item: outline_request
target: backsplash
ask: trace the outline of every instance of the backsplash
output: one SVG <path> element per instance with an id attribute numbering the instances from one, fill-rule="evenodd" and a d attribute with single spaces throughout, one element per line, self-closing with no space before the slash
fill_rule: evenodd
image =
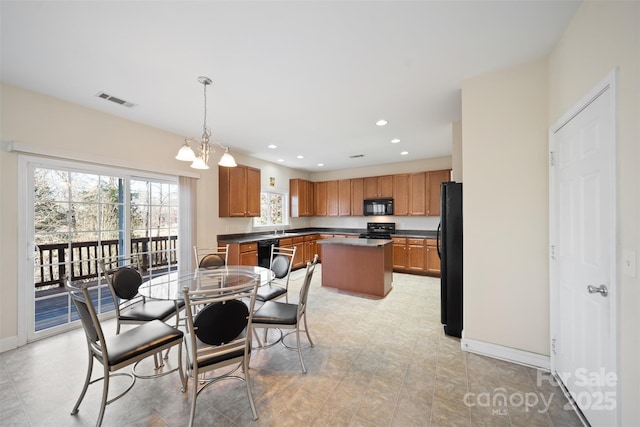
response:
<path id="1" fill-rule="evenodd" d="M 331 228 L 339 228 L 366 229 L 367 222 L 396 222 L 396 230 L 426 230 L 435 231 L 440 221 L 440 217 L 423 217 L 387 216 L 361 217 L 320 217 L 290 218 L 290 224 L 283 228 L 290 229 L 297 229 L 310 227 Z M 250 233 L 260 231 L 274 229 L 274 227 L 269 228 L 253 227 L 253 218 L 219 218 L 219 223 L 218 234 L 231 234 Z"/>

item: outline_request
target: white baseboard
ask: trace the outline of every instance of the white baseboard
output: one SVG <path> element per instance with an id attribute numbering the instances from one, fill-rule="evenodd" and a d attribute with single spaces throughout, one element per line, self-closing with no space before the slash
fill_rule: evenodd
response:
<path id="1" fill-rule="evenodd" d="M 550 369 L 550 357 L 543 355 L 512 348 L 490 343 L 464 338 L 461 341 L 462 350 L 490 357 L 526 366 L 532 367 L 549 371 Z"/>
<path id="2" fill-rule="evenodd" d="M 14 349 L 18 347 L 17 343 L 18 343 L 17 335 L 13 337 L 5 338 L 4 339 L 0 339 L 0 353 Z"/>

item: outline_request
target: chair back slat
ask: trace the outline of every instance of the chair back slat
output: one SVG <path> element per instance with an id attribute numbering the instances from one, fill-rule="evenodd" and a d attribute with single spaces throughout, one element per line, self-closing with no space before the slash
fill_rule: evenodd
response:
<path id="1" fill-rule="evenodd" d="M 316 253 L 312 262 L 308 262 L 303 284 L 302 285 L 300 290 L 298 306 L 298 320 L 305 313 L 309 291 L 314 271 L 317 264 L 318 259 L 318 255 Z"/>
<path id="2" fill-rule="evenodd" d="M 71 284 L 70 278 L 67 276 L 65 284 L 69 295 L 75 306 L 82 324 L 88 343 L 92 348 L 98 346 L 102 349 L 105 349 L 103 332 L 87 287 L 87 283 L 77 286 Z"/>
<path id="3" fill-rule="evenodd" d="M 195 316 L 194 323 L 195 334 L 199 340 L 207 344 L 218 346 L 223 344 L 232 342 L 242 334 L 246 329 L 249 313 L 247 305 L 241 301 L 234 299 L 234 300 L 215 302 L 207 305 Z"/>
<path id="4" fill-rule="evenodd" d="M 131 266 L 122 266 L 113 271 L 110 277 L 112 286 L 116 296 L 122 300 L 130 300 L 138 296 L 138 290 L 143 281 L 142 277 L 138 270 L 137 270 Z"/>
<path id="5" fill-rule="evenodd" d="M 287 256 L 281 255 L 277 255 L 272 259 L 271 266 L 271 270 L 274 272 L 275 278 L 281 279 L 285 277 L 290 271 L 290 267 L 291 263 Z"/>
<path id="6" fill-rule="evenodd" d="M 241 283 L 231 286 L 205 289 L 207 280 L 222 284 L 225 273 L 214 270 L 200 276 L 201 286 L 206 290 L 191 290 L 187 287 L 183 288 L 184 299 L 186 306 L 188 339 L 190 339 L 192 348 L 198 348 L 196 339 L 212 346 L 222 347 L 234 342 L 236 348 L 245 346 L 245 342 L 250 341 L 250 334 L 245 333 L 250 329 L 255 303 L 255 297 L 260 281 L 260 276 L 252 273 L 244 273 L 245 280 L 240 280 Z"/>
<path id="7" fill-rule="evenodd" d="M 221 246 L 217 248 L 200 248 L 196 246 L 193 247 L 196 264 L 197 268 L 215 268 L 222 267 L 228 264 L 228 257 L 230 245 L 226 244 L 225 246 Z"/>

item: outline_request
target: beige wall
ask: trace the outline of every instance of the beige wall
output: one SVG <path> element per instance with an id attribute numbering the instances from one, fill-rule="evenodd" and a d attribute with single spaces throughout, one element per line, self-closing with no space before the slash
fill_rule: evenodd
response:
<path id="1" fill-rule="evenodd" d="M 548 268 L 547 253 L 548 242 L 547 91 L 547 61 L 543 59 L 463 81 L 462 87 L 462 145 L 464 210 L 464 338 L 546 355 L 549 350 Z"/>
<path id="2" fill-rule="evenodd" d="M 17 269 L 18 263 L 18 214 L 19 196 L 17 192 L 19 179 L 25 179 L 18 176 L 18 154 L 6 151 L 8 142 L 17 142 L 73 155 L 84 156 L 106 163 L 113 161 L 122 165 L 138 165 L 142 169 L 160 170 L 164 168 L 176 170 L 181 167 L 172 160 L 172 146 L 180 145 L 181 137 L 87 109 L 49 97 L 3 84 L 1 88 L 1 142 L 0 158 L 2 190 L 0 196 L 2 254 L 0 261 L 2 272 L 0 287 L 0 348 L 4 347 L 6 340 L 15 340 L 17 332 L 17 294 L 19 287 Z"/>
<path id="3" fill-rule="evenodd" d="M 620 352 L 619 376 L 621 380 L 622 394 L 618 400 L 622 413 L 621 425 L 640 425 L 640 297 L 640 283 L 637 270 L 634 278 L 622 273 L 621 251 L 634 251 L 636 255 L 636 266 L 640 249 L 640 144 L 640 1 L 586 1 L 580 8 L 550 56 L 549 63 L 549 125 L 554 123 L 612 70 L 618 67 L 617 186 L 617 231 L 618 277 L 619 327 Z"/>
<path id="4" fill-rule="evenodd" d="M 457 121 L 452 124 L 452 181 L 462 182 L 463 169 L 462 158 L 462 149 L 463 145 L 462 138 L 462 121 Z"/>
<path id="5" fill-rule="evenodd" d="M 618 68 L 617 209 L 619 332 L 620 341 L 619 366 L 621 393 L 617 400 L 622 416 L 620 425 L 640 425 L 640 292 L 639 269 L 633 277 L 622 273 L 622 251 L 634 251 L 637 266 L 640 252 L 640 63 L 640 1 L 584 1 L 561 39 L 548 58 L 468 79 L 463 82 L 462 120 L 465 236 L 464 257 L 465 303 L 464 337 L 545 355 L 549 355 L 548 250 L 548 169 L 547 165 L 548 129 L 614 68 Z"/>

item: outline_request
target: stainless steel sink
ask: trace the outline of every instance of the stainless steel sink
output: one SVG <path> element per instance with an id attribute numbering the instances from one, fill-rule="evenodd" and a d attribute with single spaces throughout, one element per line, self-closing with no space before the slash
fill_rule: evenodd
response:
<path id="1" fill-rule="evenodd" d="M 286 233 L 274 233 L 269 236 L 272 237 L 287 237 L 296 236 L 299 234 L 297 233 L 288 233 L 284 232 Z"/>

